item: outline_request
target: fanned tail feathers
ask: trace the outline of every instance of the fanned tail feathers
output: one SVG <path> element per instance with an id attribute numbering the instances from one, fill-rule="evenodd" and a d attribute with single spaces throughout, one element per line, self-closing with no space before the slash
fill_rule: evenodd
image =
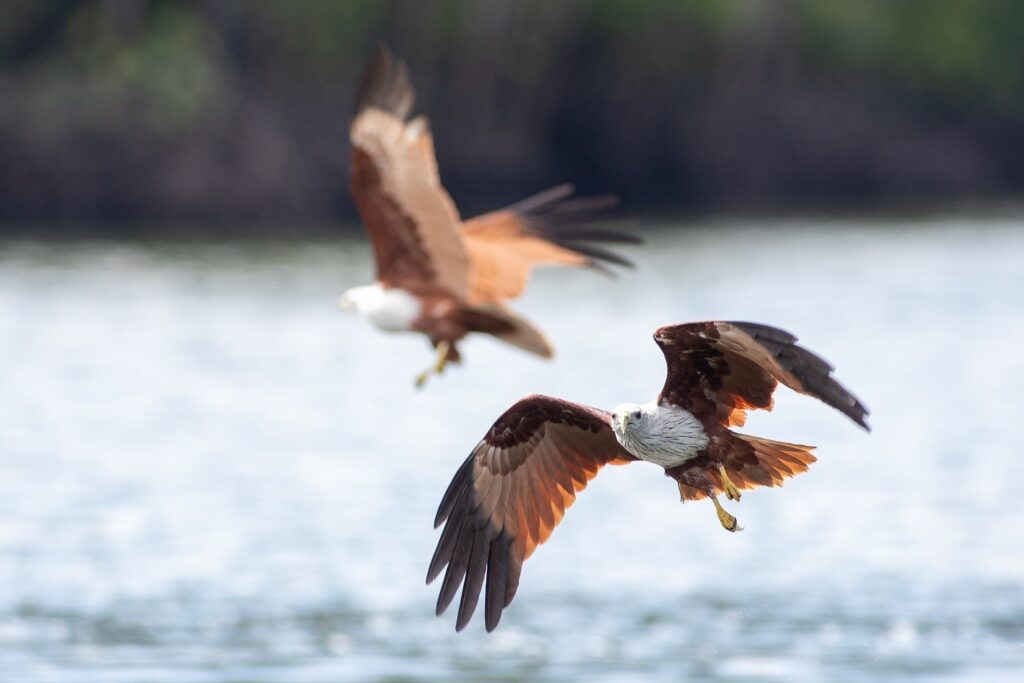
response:
<path id="1" fill-rule="evenodd" d="M 750 446 L 757 461 L 757 465 L 749 464 L 736 468 L 726 466 L 730 477 L 740 489 L 749 489 L 758 486 L 781 486 L 785 479 L 806 471 L 816 458 L 811 452 L 815 447 L 778 441 L 736 433 L 731 435 Z"/>
<path id="2" fill-rule="evenodd" d="M 776 487 L 782 485 L 786 479 L 806 471 L 817 459 L 811 452 L 816 447 L 778 441 L 731 432 L 731 436 L 736 439 L 733 453 L 724 464 L 730 479 L 740 490 L 748 490 L 761 486 Z M 716 466 L 706 468 L 707 477 L 716 493 L 724 493 L 724 487 Z M 706 497 L 705 491 L 682 484 L 680 491 L 683 500 L 698 500 Z"/>

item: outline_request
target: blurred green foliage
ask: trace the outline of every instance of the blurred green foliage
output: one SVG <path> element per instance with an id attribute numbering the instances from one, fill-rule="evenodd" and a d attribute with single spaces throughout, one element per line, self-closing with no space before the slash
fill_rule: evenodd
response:
<path id="1" fill-rule="evenodd" d="M 811 57 L 816 57 L 833 69 L 859 71 L 868 75 L 892 79 L 913 87 L 1014 102 L 1018 107 L 1024 98 L 1024 30 L 1024 4 L 1016 0 L 986 0 L 971 2 L 920 0 L 845 2 L 841 0 L 800 0 L 801 35 Z"/>
<path id="2" fill-rule="evenodd" d="M 1024 102 L 1024 3 L 1017 0 L 567 0 L 432 0 L 7 0 L 0 5 L 0 144 L 12 151 L 0 163 L 0 218 L 91 217 L 328 218 L 344 214 L 344 125 L 360 70 L 375 42 L 385 40 L 410 62 L 421 109 L 431 114 L 441 143 L 441 167 L 456 193 L 489 199 L 566 178 L 662 205 L 730 205 L 730 195 L 755 206 L 799 202 L 799 196 L 1013 192 L 1024 178 L 1021 163 L 998 151 L 1019 143 Z M 897 146 L 873 156 L 843 140 L 856 132 L 865 144 Z M 81 177 L 92 165 L 111 175 L 108 186 Z M 499 168 L 477 171 L 482 148 Z"/>

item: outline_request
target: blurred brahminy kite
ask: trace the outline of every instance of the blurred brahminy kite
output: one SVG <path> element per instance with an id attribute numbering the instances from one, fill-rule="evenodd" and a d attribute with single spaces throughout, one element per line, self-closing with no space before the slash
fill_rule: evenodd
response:
<path id="1" fill-rule="evenodd" d="M 556 187 L 501 210 L 463 221 L 440 181 L 431 136 L 425 117 L 407 120 L 414 96 L 405 64 L 392 58 L 386 49 L 380 48 L 364 74 L 358 95 L 357 112 L 350 129 L 352 147 L 350 190 L 372 242 L 376 263 L 376 283 L 350 289 L 341 297 L 342 308 L 353 308 L 379 328 L 388 332 L 413 331 L 426 335 L 436 350 L 435 362 L 416 378 L 419 386 L 432 374 L 442 372 L 447 362 L 459 362 L 457 343 L 470 333 L 485 333 L 544 358 L 553 357 L 552 345 L 535 326 L 506 307 L 504 301 L 521 295 L 532 267 L 545 265 L 602 268 L 604 263 L 631 266 L 623 257 L 593 244 L 597 242 L 638 243 L 639 238 L 618 232 L 582 227 L 595 211 L 614 203 L 614 197 L 569 198 L 574 190 L 568 184 Z"/>

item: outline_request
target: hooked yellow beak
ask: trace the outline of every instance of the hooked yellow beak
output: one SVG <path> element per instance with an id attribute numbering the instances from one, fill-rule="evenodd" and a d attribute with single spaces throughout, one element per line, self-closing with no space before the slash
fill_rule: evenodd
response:
<path id="1" fill-rule="evenodd" d="M 628 412 L 623 412 L 620 416 L 620 423 L 622 431 L 625 432 L 628 426 Z"/>

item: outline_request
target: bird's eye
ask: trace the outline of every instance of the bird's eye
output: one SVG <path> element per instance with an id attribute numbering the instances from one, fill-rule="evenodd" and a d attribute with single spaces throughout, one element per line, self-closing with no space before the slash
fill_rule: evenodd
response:
<path id="1" fill-rule="evenodd" d="M 639 420 L 641 416 L 641 411 L 638 409 L 631 412 L 631 419 L 635 420 Z"/>

